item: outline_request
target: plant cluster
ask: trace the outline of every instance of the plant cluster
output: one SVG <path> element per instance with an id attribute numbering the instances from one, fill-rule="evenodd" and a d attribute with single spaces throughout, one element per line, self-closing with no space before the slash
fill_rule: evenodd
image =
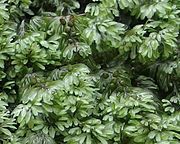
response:
<path id="1" fill-rule="evenodd" d="M 121 144 L 179 144 L 180 138 L 180 40 L 179 34 L 180 14 L 180 2 L 177 0 L 135 0 L 0 0 L 0 143 L 5 144 Z"/>

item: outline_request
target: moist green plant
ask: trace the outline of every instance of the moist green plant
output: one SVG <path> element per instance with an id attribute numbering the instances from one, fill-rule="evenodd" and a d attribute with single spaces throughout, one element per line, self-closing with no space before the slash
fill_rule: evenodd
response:
<path id="1" fill-rule="evenodd" d="M 179 26 L 180 22 L 180 2 L 176 0 L 61 0 L 0 0 L 0 143 L 5 144 L 121 144 L 179 144 L 180 138 L 180 48 Z"/>

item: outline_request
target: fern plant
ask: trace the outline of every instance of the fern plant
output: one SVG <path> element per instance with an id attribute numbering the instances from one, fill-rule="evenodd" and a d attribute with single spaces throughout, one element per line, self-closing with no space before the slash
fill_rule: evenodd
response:
<path id="1" fill-rule="evenodd" d="M 149 1 L 141 0 L 70 0 L 0 0 L 0 112 L 0 143 L 5 144 L 110 144 L 178 144 L 180 139 L 180 73 L 179 24 L 180 2 L 175 0 L 151 0 Z"/>

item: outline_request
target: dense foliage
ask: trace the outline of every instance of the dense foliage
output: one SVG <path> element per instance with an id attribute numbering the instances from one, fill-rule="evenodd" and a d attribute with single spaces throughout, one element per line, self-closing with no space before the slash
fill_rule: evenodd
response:
<path id="1" fill-rule="evenodd" d="M 176 0 L 0 0 L 0 143 L 5 144 L 61 144 L 65 143 L 70 144 L 179 144 L 180 138 L 180 41 L 179 33 L 180 16 L 180 1 Z"/>

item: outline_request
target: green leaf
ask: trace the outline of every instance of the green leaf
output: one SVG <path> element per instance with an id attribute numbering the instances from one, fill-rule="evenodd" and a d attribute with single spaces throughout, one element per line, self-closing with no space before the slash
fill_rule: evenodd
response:
<path id="1" fill-rule="evenodd" d="M 55 135 L 55 129 L 51 126 L 49 129 L 49 134 L 53 139 Z"/>
<path id="2" fill-rule="evenodd" d="M 1 130 L 5 135 L 10 136 L 11 136 L 11 133 L 8 129 L 4 128 L 0 128 L 0 132 Z"/>
<path id="3" fill-rule="evenodd" d="M 86 144 L 92 144 L 92 142 L 91 135 L 87 135 L 86 140 Z"/>
<path id="4" fill-rule="evenodd" d="M 108 143 L 105 138 L 104 138 L 100 136 L 96 136 L 97 139 L 103 144 L 108 144 Z"/>
<path id="5" fill-rule="evenodd" d="M 36 126 L 31 130 L 36 131 L 41 130 L 44 126 L 45 125 L 41 124 Z"/>

